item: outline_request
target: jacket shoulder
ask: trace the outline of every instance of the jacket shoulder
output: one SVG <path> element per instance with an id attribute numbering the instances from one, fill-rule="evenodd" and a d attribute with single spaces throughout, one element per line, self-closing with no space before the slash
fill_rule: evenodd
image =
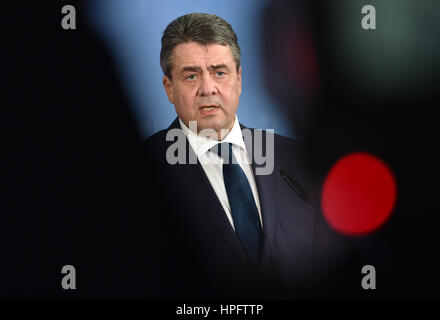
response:
<path id="1" fill-rule="evenodd" d="M 303 141 L 297 139 L 284 136 L 277 134 L 274 135 L 275 144 L 280 151 L 284 151 L 287 150 L 298 155 L 298 154 L 303 155 L 305 151 L 305 146 Z"/>
<path id="2" fill-rule="evenodd" d="M 167 132 L 169 130 L 165 129 L 163 129 L 159 131 L 150 136 L 144 140 L 143 145 L 146 148 L 158 147 L 159 146 L 165 144 Z"/>
<path id="3" fill-rule="evenodd" d="M 275 133 L 273 133 L 274 138 L 274 142 L 277 147 L 290 149 L 294 149 L 301 150 L 303 147 L 303 142 L 300 140 L 293 138 L 292 138 Z M 241 124 L 241 129 L 248 129 L 252 131 L 253 134 L 256 130 L 260 130 L 265 134 L 267 134 L 271 131 L 269 131 L 262 129 L 246 127 L 245 125 Z"/>

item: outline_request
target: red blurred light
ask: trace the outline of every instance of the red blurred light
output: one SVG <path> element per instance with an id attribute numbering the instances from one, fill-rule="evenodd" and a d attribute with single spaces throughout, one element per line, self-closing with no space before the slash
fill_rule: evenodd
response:
<path id="1" fill-rule="evenodd" d="M 362 152 L 358 152 L 346 156 L 340 159 L 333 167 L 327 176 L 323 186 L 322 195 L 322 209 L 325 217 L 329 224 L 338 232 L 349 235 L 360 235 L 371 233 L 384 224 L 391 214 L 395 204 L 397 193 L 397 187 L 393 174 L 386 164 L 378 158 L 370 154 Z"/>

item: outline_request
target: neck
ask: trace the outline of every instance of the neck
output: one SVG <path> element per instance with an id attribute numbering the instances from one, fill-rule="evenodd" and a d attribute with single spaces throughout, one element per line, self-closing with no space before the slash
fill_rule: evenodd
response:
<path id="1" fill-rule="evenodd" d="M 219 141 L 221 141 L 226 138 L 226 137 L 231 131 L 234 125 L 235 121 L 235 119 L 234 119 L 228 128 L 222 128 L 219 130 L 215 131 L 214 129 L 210 128 L 203 128 L 201 129 L 193 122 L 191 120 L 188 126 L 188 129 L 194 133 L 198 132 L 197 133 L 198 136 L 202 136 L 211 139 Z"/>

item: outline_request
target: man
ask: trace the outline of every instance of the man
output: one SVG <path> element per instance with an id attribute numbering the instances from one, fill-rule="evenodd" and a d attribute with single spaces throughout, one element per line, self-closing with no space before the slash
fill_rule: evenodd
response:
<path id="1" fill-rule="evenodd" d="M 251 130 L 240 124 L 236 113 L 242 88 L 241 54 L 236 34 L 226 21 L 213 14 L 193 13 L 179 17 L 170 23 L 163 34 L 160 61 L 164 73 L 163 84 L 169 100 L 174 106 L 178 116 L 168 129 L 159 132 L 145 141 L 146 153 L 154 172 L 153 184 L 157 193 L 156 214 L 160 215 L 161 257 L 164 294 L 168 297 L 270 297 L 288 294 L 301 294 L 312 286 L 307 277 L 310 273 L 316 225 L 314 185 L 301 162 L 302 151 L 298 142 L 266 131 Z M 266 171 L 256 160 L 266 154 Z"/>

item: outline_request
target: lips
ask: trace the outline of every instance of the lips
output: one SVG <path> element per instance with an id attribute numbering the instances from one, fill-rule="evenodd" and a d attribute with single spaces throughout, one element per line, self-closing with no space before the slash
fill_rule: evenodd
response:
<path id="1" fill-rule="evenodd" d="M 199 108 L 200 110 L 208 112 L 214 110 L 215 108 L 219 108 L 218 107 L 217 105 L 204 105 Z"/>
<path id="2" fill-rule="evenodd" d="M 202 107 L 201 109 L 204 111 L 210 111 L 214 109 L 216 107 L 212 106 L 208 106 L 210 107 Z"/>
<path id="3" fill-rule="evenodd" d="M 199 107 L 201 108 L 198 109 L 205 109 L 214 108 L 218 108 L 218 105 L 212 104 L 205 104 Z"/>
<path id="4" fill-rule="evenodd" d="M 212 104 L 205 104 L 199 107 L 199 111 L 202 116 L 211 116 L 215 114 L 216 114 L 220 107 L 218 105 Z"/>

